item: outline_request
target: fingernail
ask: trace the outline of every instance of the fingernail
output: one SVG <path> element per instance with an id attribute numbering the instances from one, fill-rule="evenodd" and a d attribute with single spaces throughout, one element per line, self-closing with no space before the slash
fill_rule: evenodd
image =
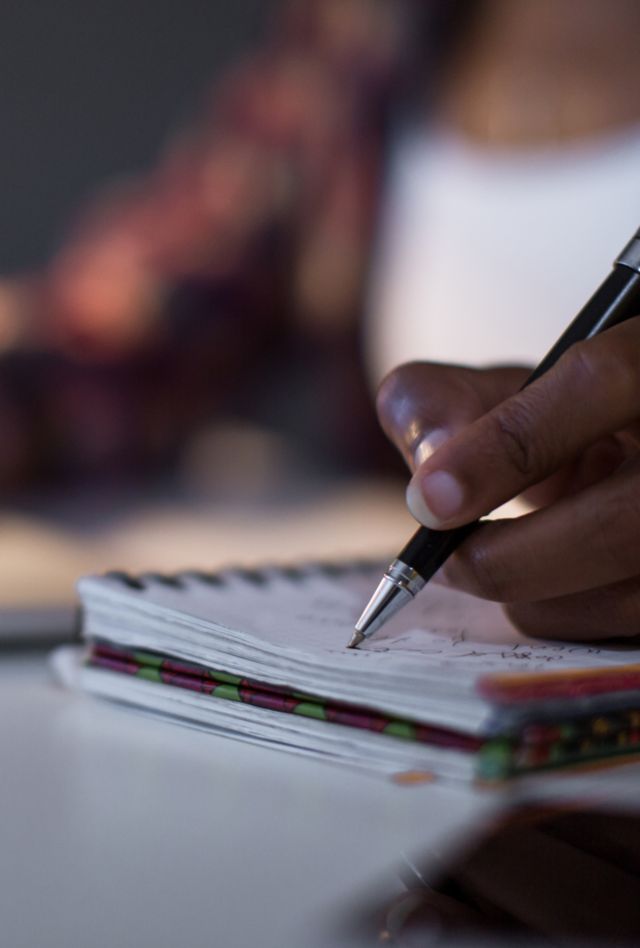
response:
<path id="1" fill-rule="evenodd" d="M 425 461 L 450 437 L 450 433 L 444 429 L 438 428 L 432 430 L 418 443 L 413 452 L 415 466 L 418 467 Z"/>
<path id="2" fill-rule="evenodd" d="M 445 471 L 436 471 L 423 480 L 415 476 L 408 485 L 406 499 L 408 507 L 413 517 L 420 523 L 427 527 L 436 528 L 443 522 L 454 516 L 462 506 L 463 498 L 463 492 L 459 483 L 452 475 Z"/>

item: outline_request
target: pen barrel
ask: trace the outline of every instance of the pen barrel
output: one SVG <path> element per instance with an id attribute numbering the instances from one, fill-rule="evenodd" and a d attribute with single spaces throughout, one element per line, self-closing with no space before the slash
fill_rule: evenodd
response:
<path id="1" fill-rule="evenodd" d="M 628 264 L 623 261 L 624 250 L 612 271 L 588 301 L 555 344 L 527 379 L 522 387 L 526 387 L 546 373 L 573 344 L 591 337 L 640 313 L 640 274 Z M 630 243 L 637 243 L 640 249 L 640 240 L 635 239 Z"/>
<path id="2" fill-rule="evenodd" d="M 621 254 L 612 271 L 585 305 L 547 355 L 527 379 L 522 388 L 526 387 L 547 372 L 574 343 L 587 339 L 629 318 L 640 314 L 640 274 L 631 265 L 636 259 L 640 268 L 640 240 L 636 236 Z M 455 529 L 439 531 L 422 527 L 417 530 L 398 556 L 398 560 L 413 568 L 427 582 L 455 550 L 478 525 L 479 520 Z"/>
<path id="3" fill-rule="evenodd" d="M 627 267 L 639 273 L 640 273 L 640 228 L 623 249 L 616 259 L 614 265 L 619 265 Z"/>
<path id="4" fill-rule="evenodd" d="M 442 531 L 421 527 L 417 530 L 400 553 L 397 559 L 414 569 L 427 582 L 455 550 L 478 525 L 480 521 L 476 521 L 455 529 Z"/>
<path id="5" fill-rule="evenodd" d="M 632 317 L 640 314 L 640 228 L 615 260 L 612 271 L 581 310 L 559 339 L 524 383 L 523 389 L 546 373 L 574 343 L 587 339 Z M 428 582 L 459 545 L 480 525 L 481 520 L 450 530 L 438 531 L 422 527 L 417 530 L 395 560 L 391 568 L 405 566 Z M 361 638 L 375 631 L 387 618 L 398 609 L 398 585 L 385 573 L 385 577 L 393 588 L 395 597 L 393 609 L 388 589 L 381 599 L 379 586 L 356 626 Z M 375 620 L 370 619 L 375 612 Z"/>
<path id="6" fill-rule="evenodd" d="M 574 343 L 587 339 L 640 313 L 640 238 L 636 235 L 621 253 L 612 271 L 581 310 L 553 347 L 524 383 L 523 389 L 546 373 Z M 398 556 L 399 560 L 411 567 L 427 582 L 445 561 L 478 525 L 477 521 L 452 530 L 437 531 L 422 527 L 417 530 Z"/>

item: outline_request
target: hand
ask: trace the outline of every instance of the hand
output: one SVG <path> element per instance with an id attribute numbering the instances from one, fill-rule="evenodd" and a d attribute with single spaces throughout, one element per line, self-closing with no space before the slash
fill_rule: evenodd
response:
<path id="1" fill-rule="evenodd" d="M 406 494 L 409 508 L 418 521 L 432 528 L 453 528 L 483 516 L 522 493 L 535 509 L 523 516 L 484 523 L 443 566 L 443 581 L 480 597 L 502 602 L 512 622 L 526 634 L 545 637 L 591 639 L 640 635 L 640 320 L 639 316 L 588 341 L 573 346 L 546 375 L 521 392 L 516 392 L 529 373 L 521 368 L 477 369 L 417 363 L 400 367 L 383 381 L 377 402 L 382 425 L 415 472 Z"/>

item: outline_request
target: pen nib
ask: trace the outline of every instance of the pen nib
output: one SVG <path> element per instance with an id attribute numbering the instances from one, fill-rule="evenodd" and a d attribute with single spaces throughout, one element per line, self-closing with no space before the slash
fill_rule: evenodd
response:
<path id="1" fill-rule="evenodd" d="M 405 605 L 412 600 L 415 594 L 425 583 L 421 576 L 401 561 L 394 561 L 384 575 L 362 614 L 355 624 L 355 631 L 347 647 L 356 648 L 364 639 L 369 637 L 383 625 Z"/>
<path id="2" fill-rule="evenodd" d="M 355 649 L 364 641 L 365 637 L 360 631 L 356 630 L 353 635 L 346 648 Z"/>

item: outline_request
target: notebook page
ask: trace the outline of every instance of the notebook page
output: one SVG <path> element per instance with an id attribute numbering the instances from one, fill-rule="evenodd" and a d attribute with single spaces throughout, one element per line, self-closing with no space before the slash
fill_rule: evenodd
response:
<path id="1" fill-rule="evenodd" d="M 209 584 L 184 576 L 176 588 L 148 579 L 142 590 L 129 590 L 111 579 L 91 578 L 80 581 L 80 592 L 84 599 L 102 602 L 102 610 L 122 609 L 121 623 L 135 624 L 135 613 L 154 615 L 154 621 L 179 643 L 180 636 L 171 631 L 175 617 L 180 616 L 183 640 L 190 626 L 213 651 L 232 642 L 237 652 L 266 666 L 280 659 L 319 674 L 322 670 L 355 683 L 358 678 L 371 679 L 376 688 L 384 680 L 430 682 L 441 693 L 472 693 L 476 678 L 489 673 L 598 667 L 640 660 L 640 650 L 634 647 L 591 645 L 534 640 L 520 635 L 510 624 L 499 606 L 432 584 L 381 631 L 357 650 L 345 649 L 355 621 L 380 573 L 376 570 L 347 572 L 336 576 L 314 568 L 294 577 L 276 569 L 265 570 L 260 581 L 247 580 L 242 574 L 226 573 L 218 584 Z"/>

